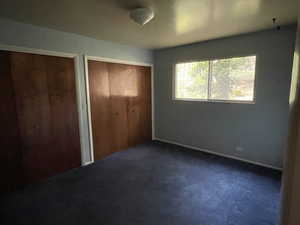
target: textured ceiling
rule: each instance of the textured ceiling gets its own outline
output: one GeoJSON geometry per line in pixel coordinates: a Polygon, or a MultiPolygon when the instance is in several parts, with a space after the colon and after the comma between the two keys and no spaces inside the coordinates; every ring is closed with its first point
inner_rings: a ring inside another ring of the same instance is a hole
{"type": "Polygon", "coordinates": [[[270,28],[273,26],[271,18],[276,17],[279,24],[283,25],[296,22],[297,16],[297,0],[146,0],[142,1],[126,0],[28,0],[0,0],[0,16],[21,22],[33,24],[92,37],[97,39],[108,40],[116,42],[150,49],[168,47],[245,33],[270,28]],[[128,16],[129,10],[139,6],[145,6],[150,7],[155,11],[156,15],[154,19],[143,27],[141,27],[130,20],[128,16]]]}

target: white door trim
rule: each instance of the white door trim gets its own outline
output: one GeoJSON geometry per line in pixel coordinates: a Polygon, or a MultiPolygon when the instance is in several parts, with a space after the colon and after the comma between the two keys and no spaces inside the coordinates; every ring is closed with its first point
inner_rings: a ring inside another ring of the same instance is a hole
{"type": "Polygon", "coordinates": [[[53,56],[69,58],[74,58],[78,56],[79,56],[79,54],[69,53],[64,52],[52,51],[42,49],[38,49],[32,48],[22,47],[11,45],[4,45],[0,44],[0,50],[7,51],[18,52],[34,54],[43,55],[53,56]]]}
{"type": "Polygon", "coordinates": [[[90,154],[90,162],[87,163],[89,164],[94,162],[94,156],[93,143],[92,126],[91,108],[90,93],[89,83],[88,60],[88,56],[84,55],[84,74],[86,90],[86,95],[87,109],[88,123],[88,127],[89,135],[88,133],[89,138],[90,154]]]}
{"type": "Polygon", "coordinates": [[[133,61],[122,60],[110,58],[100,57],[86,55],[87,60],[91,60],[103,62],[114,63],[125,64],[129,65],[146,66],[152,67],[153,65],[154,64],[146,63],[145,63],[133,61]]]}
{"type": "Polygon", "coordinates": [[[4,45],[0,44],[0,50],[4,51],[17,52],[33,54],[51,56],[61,57],[68,58],[72,58],[74,61],[75,81],[76,97],[78,114],[79,124],[80,141],[81,153],[81,165],[84,165],[84,150],[85,152],[84,146],[83,121],[84,115],[83,108],[81,107],[83,103],[82,102],[81,95],[82,97],[82,91],[80,79],[80,55],[78,54],[62,52],[52,51],[41,49],[22,47],[11,45],[4,45]]]}
{"type": "Polygon", "coordinates": [[[85,67],[84,65],[85,71],[85,75],[87,99],[87,103],[89,131],[90,149],[91,161],[90,163],[94,162],[93,138],[92,131],[91,113],[90,94],[89,84],[88,65],[88,60],[113,63],[125,64],[129,65],[144,66],[151,67],[151,110],[152,130],[152,139],[153,141],[155,136],[154,107],[154,76],[153,65],[154,64],[137,62],[133,61],[121,60],[110,58],[97,57],[93,56],[84,55],[84,59],[85,67]]]}

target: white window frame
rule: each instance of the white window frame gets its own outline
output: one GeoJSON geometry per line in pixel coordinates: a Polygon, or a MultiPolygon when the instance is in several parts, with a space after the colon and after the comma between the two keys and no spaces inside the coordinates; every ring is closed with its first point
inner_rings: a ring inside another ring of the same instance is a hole
{"type": "Polygon", "coordinates": [[[172,100],[175,101],[199,102],[214,103],[227,103],[248,104],[255,104],[256,102],[256,87],[257,63],[258,59],[257,55],[246,55],[242,56],[235,56],[220,58],[215,58],[199,60],[195,60],[187,61],[177,62],[173,64],[172,81],[173,79],[172,86],[172,100]],[[235,58],[244,57],[252,57],[254,56],[256,57],[256,61],[254,78],[254,82],[253,89],[254,87],[253,94],[253,100],[249,101],[235,100],[225,100],[211,99],[209,98],[210,94],[210,87],[209,89],[210,84],[210,80],[211,76],[208,76],[208,92],[207,99],[203,99],[181,98],[177,98],[176,95],[176,81],[177,83],[176,74],[176,66],[177,64],[186,63],[200,62],[204,62],[208,61],[209,63],[209,72],[208,72],[210,75],[211,67],[211,62],[214,60],[218,60],[235,58]]]}

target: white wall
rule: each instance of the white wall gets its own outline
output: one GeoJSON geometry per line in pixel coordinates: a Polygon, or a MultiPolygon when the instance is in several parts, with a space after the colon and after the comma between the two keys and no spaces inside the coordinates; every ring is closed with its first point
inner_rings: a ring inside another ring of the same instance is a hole
{"type": "Polygon", "coordinates": [[[203,42],[194,44],[159,50],[154,51],[154,61],[155,65],[154,72],[155,96],[155,134],[157,138],[192,146],[221,154],[271,166],[281,168],[282,164],[283,153],[286,146],[288,115],[289,106],[288,102],[295,38],[296,25],[284,26],[279,30],[275,29],[203,42]],[[247,56],[248,55],[257,55],[256,68],[255,90],[256,94],[255,104],[217,103],[190,101],[178,101],[172,100],[172,91],[173,65],[178,62],[247,56]],[[236,151],[237,146],[243,147],[245,151],[236,151]]]}
{"type": "MultiPolygon", "coordinates": [[[[51,29],[20,23],[5,19],[0,19],[0,45],[10,45],[29,48],[40,49],[51,51],[70,53],[82,55],[85,54],[92,56],[104,57],[128,61],[133,61],[143,63],[152,63],[152,51],[114,43],[107,41],[99,40],[75,34],[63,32],[51,29]]],[[[80,78],[79,82],[81,95],[80,96],[82,113],[81,116],[81,125],[83,132],[83,150],[82,159],[84,163],[90,161],[90,150],[88,133],[87,107],[86,103],[84,71],[84,64],[83,57],[80,57],[79,66],[79,72],[80,78]]]]}

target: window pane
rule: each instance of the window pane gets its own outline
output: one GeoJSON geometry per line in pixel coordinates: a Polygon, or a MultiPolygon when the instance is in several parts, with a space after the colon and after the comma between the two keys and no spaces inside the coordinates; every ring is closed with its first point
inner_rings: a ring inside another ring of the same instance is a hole
{"type": "Polygon", "coordinates": [[[226,100],[249,101],[253,101],[254,93],[255,66],[256,60],[256,56],[251,56],[249,57],[245,57],[235,58],[216,60],[211,61],[212,65],[211,66],[210,91],[210,99],[217,100],[226,100]]]}
{"type": "Polygon", "coordinates": [[[175,93],[175,98],[190,99],[207,99],[208,89],[208,79],[209,61],[200,62],[184,63],[176,64],[175,93]]]}

